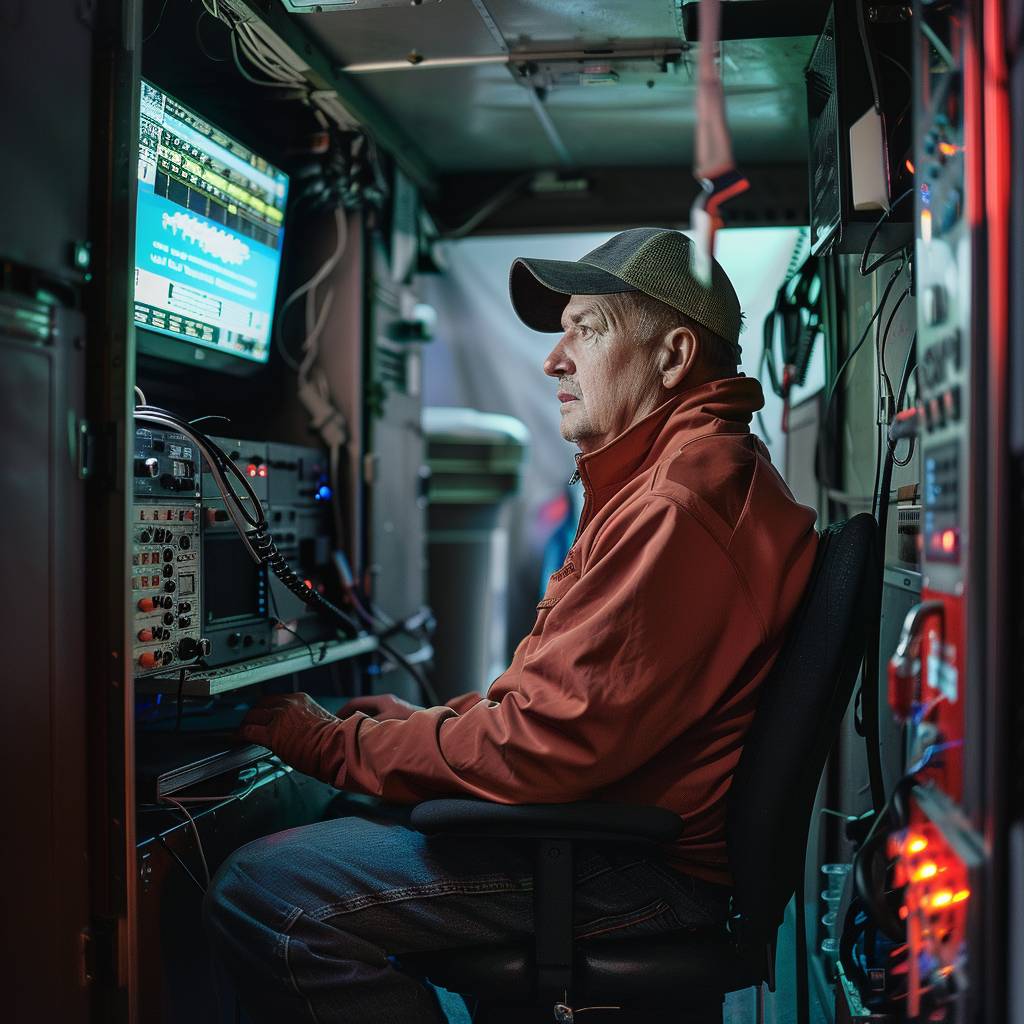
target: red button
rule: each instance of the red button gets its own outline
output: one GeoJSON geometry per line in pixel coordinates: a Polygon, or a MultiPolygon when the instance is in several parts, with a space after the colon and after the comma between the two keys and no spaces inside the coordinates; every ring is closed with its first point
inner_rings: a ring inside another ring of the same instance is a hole
{"type": "Polygon", "coordinates": [[[155,652],[145,651],[138,657],[139,665],[144,669],[148,669],[156,667],[159,663],[155,652]]]}
{"type": "Polygon", "coordinates": [[[154,598],[142,598],[138,603],[138,609],[142,612],[151,612],[155,610],[155,602],[154,598]]]}
{"type": "Polygon", "coordinates": [[[144,643],[151,642],[155,639],[153,634],[153,630],[149,628],[141,629],[137,635],[139,641],[144,643]]]}

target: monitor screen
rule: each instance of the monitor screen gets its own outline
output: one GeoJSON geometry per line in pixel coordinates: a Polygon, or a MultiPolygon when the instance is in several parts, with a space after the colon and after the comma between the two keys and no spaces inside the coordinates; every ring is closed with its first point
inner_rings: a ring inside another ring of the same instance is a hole
{"type": "Polygon", "coordinates": [[[283,238],[288,176],[154,85],[142,81],[134,301],[135,327],[167,337],[158,353],[173,358],[211,356],[210,366],[247,360],[250,364],[267,362],[283,238]],[[229,357],[218,361],[211,350],[229,357]]]}

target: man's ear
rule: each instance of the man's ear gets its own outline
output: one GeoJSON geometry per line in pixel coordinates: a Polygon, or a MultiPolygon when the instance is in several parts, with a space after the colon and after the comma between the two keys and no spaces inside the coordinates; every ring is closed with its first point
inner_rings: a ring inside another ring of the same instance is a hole
{"type": "Polygon", "coordinates": [[[682,326],[673,329],[664,336],[661,343],[661,383],[666,390],[672,390],[678,387],[689,375],[699,358],[700,340],[697,335],[690,327],[682,326]]]}

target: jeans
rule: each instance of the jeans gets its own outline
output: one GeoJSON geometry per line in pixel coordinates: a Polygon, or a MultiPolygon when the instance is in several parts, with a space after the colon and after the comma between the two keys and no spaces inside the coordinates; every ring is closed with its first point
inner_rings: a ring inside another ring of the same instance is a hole
{"type": "MultiPolygon", "coordinates": [[[[229,858],[215,876],[204,902],[204,922],[215,954],[233,982],[242,1006],[254,1022],[437,1024],[445,1019],[432,988],[400,970],[395,961],[404,953],[531,941],[532,935],[532,851],[528,843],[422,835],[399,824],[347,817],[292,829],[245,845],[229,858]]],[[[674,872],[642,853],[617,847],[588,847],[581,844],[576,854],[575,936],[580,937],[649,935],[682,927],[707,927],[723,922],[727,914],[728,890],[674,872]]]]}

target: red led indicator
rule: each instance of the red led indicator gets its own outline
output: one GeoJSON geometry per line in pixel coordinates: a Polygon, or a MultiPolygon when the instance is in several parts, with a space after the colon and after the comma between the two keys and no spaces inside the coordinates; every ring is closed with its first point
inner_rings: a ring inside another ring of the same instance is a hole
{"type": "Polygon", "coordinates": [[[943,551],[947,553],[952,553],[956,548],[956,541],[957,543],[956,532],[952,529],[945,529],[941,535],[941,546],[943,551]]]}
{"type": "Polygon", "coordinates": [[[261,478],[266,478],[268,474],[266,466],[261,465],[258,469],[257,474],[261,478]]]}
{"type": "Polygon", "coordinates": [[[257,468],[254,464],[250,463],[247,467],[247,475],[251,478],[255,478],[257,475],[257,468]]]}
{"type": "Polygon", "coordinates": [[[309,579],[305,579],[304,582],[305,586],[309,589],[313,589],[313,584],[311,580],[309,579]]]}

